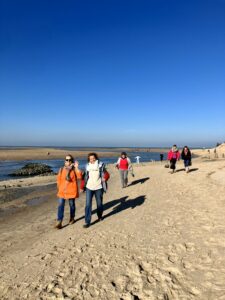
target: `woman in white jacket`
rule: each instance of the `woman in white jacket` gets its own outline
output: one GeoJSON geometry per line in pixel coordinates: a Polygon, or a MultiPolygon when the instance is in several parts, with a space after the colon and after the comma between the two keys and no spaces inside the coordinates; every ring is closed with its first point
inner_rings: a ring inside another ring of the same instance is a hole
{"type": "Polygon", "coordinates": [[[88,162],[85,169],[85,183],[86,197],[85,218],[85,222],[84,227],[87,228],[89,227],[91,223],[92,207],[92,199],[94,195],[96,199],[97,209],[98,222],[99,221],[100,221],[104,218],[102,217],[103,213],[103,193],[106,192],[107,186],[106,180],[104,176],[106,172],[105,164],[100,161],[99,160],[98,155],[95,153],[90,153],[88,156],[88,162]]]}

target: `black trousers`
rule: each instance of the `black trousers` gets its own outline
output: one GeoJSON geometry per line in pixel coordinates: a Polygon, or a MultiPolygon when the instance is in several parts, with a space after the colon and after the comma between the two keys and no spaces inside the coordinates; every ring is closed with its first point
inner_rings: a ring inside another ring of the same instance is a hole
{"type": "Polygon", "coordinates": [[[173,158],[170,160],[170,169],[175,170],[176,168],[176,164],[177,160],[173,158]]]}

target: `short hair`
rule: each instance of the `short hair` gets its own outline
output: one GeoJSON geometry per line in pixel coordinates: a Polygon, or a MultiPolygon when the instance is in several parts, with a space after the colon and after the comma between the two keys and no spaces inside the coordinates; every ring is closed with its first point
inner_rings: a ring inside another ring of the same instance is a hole
{"type": "Polygon", "coordinates": [[[127,157],[127,153],[125,152],[121,152],[121,157],[123,155],[127,157]]]}
{"type": "Polygon", "coordinates": [[[94,156],[96,160],[99,160],[99,158],[97,154],[98,153],[93,152],[91,153],[89,153],[88,156],[88,163],[90,160],[90,156],[94,156]]]}

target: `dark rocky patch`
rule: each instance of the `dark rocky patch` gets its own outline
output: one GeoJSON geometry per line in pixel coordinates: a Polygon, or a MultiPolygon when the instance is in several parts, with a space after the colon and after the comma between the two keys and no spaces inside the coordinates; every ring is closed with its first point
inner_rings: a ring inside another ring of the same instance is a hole
{"type": "Polygon", "coordinates": [[[22,168],[15,171],[11,174],[8,175],[17,177],[21,176],[29,176],[42,175],[46,175],[53,174],[51,167],[45,164],[35,163],[29,163],[22,167],[22,168]]]}

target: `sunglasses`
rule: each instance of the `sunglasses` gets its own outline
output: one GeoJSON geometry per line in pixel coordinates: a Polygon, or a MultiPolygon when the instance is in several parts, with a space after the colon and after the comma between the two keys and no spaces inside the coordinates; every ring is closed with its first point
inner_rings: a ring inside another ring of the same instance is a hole
{"type": "Polygon", "coordinates": [[[69,162],[73,161],[70,159],[65,159],[65,161],[69,162]]]}

